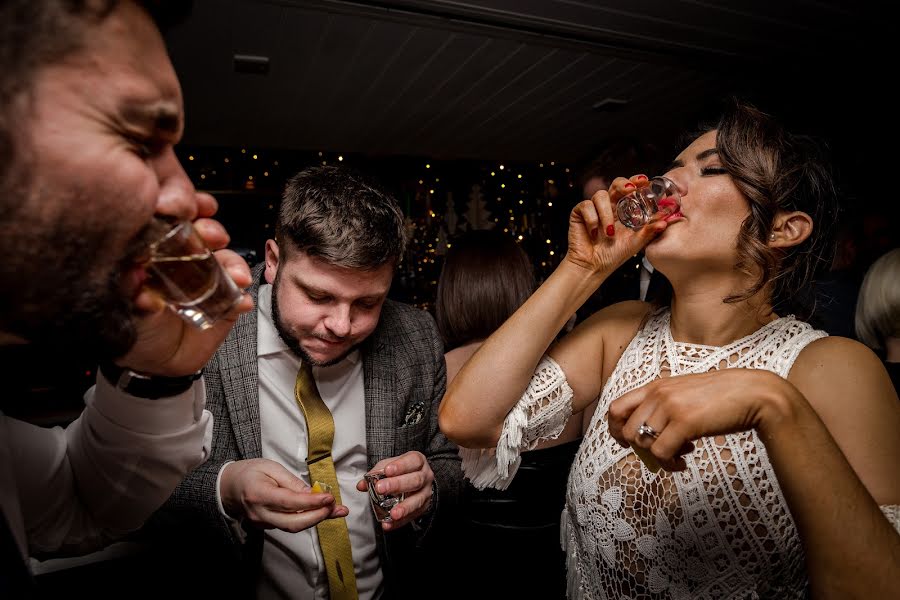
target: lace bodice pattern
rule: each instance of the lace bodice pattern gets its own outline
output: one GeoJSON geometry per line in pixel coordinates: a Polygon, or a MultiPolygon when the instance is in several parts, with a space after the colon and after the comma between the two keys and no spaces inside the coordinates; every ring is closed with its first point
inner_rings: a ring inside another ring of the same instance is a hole
{"type": "Polygon", "coordinates": [[[763,445],[753,431],[700,439],[686,459],[688,468],[680,473],[650,472],[630,449],[623,448],[608,434],[606,414],[612,400],[657,378],[736,367],[766,369],[785,378],[800,351],[809,343],[826,335],[791,317],[779,318],[744,338],[721,348],[676,342],[671,338],[668,309],[655,313],[627,347],[602,392],[598,406],[570,473],[563,523],[563,541],[568,553],[571,596],[592,599],[656,600],[660,599],[805,598],[806,581],[803,552],[795,526],[763,445]]]}

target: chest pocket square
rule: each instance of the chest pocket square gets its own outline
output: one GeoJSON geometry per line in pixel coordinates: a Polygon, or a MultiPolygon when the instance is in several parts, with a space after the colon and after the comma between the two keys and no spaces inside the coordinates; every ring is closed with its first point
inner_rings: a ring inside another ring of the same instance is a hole
{"type": "Polygon", "coordinates": [[[426,408],[425,402],[422,399],[412,404],[408,409],[404,417],[402,424],[403,427],[414,425],[422,421],[424,417],[426,408]]]}

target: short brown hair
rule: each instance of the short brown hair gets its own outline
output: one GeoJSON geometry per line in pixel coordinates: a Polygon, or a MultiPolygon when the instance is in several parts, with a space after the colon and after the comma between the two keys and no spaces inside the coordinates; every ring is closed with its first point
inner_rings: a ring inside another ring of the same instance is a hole
{"type": "Polygon", "coordinates": [[[287,184],[279,212],[276,235],[280,251],[288,253],[293,250],[299,250],[337,266],[367,270],[376,269],[389,262],[398,264],[405,250],[404,216],[395,198],[363,174],[344,167],[332,166],[314,166],[299,172],[287,184]]]}
{"type": "Polygon", "coordinates": [[[453,242],[448,253],[438,282],[436,308],[436,321],[447,351],[470,342],[488,337],[525,302],[534,290],[535,282],[531,263],[526,253],[512,238],[499,232],[478,230],[469,232],[453,242]]]}

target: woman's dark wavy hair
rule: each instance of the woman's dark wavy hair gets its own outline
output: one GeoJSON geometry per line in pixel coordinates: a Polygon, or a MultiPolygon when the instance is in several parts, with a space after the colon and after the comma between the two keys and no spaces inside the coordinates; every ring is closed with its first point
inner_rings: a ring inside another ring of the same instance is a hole
{"type": "Polygon", "coordinates": [[[511,237],[496,231],[470,231],[452,243],[439,278],[435,311],[437,324],[447,351],[470,342],[488,337],[525,302],[534,290],[535,282],[532,266],[527,254],[511,237]]]}
{"type": "Polygon", "coordinates": [[[834,252],[834,238],[838,212],[838,194],[832,174],[826,148],[823,143],[808,136],[788,133],[773,117],[739,100],[732,100],[714,128],[717,132],[716,147],[722,164],[749,203],[751,213],[743,222],[737,238],[738,260],[734,268],[758,277],[750,287],[724,299],[729,303],[743,301],[755,295],[767,285],[772,284],[772,304],[775,312],[796,314],[799,318],[808,319],[815,310],[811,284],[830,269],[834,252]],[[772,249],[768,244],[775,216],[780,211],[802,211],[812,218],[813,226],[811,235],[799,245],[784,249],[772,249]]]}

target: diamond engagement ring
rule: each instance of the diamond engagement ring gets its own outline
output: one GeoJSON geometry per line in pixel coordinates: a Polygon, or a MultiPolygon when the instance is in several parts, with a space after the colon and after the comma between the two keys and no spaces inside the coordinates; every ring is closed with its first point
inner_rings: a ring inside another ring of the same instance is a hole
{"type": "Polygon", "coordinates": [[[645,422],[639,426],[637,431],[638,435],[647,435],[655,440],[659,437],[659,433],[645,422]]]}

